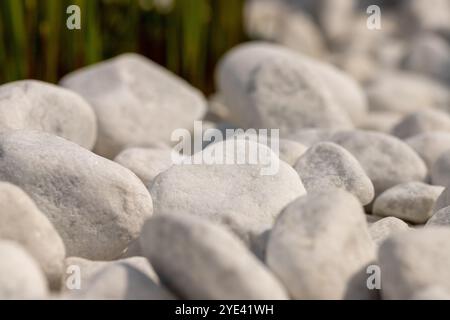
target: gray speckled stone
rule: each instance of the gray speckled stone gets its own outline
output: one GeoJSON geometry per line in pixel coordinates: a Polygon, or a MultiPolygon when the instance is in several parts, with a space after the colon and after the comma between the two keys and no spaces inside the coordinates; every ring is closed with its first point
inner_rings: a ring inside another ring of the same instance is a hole
{"type": "Polygon", "coordinates": [[[331,141],[340,145],[349,151],[359,162],[371,180],[374,186],[376,196],[389,188],[401,183],[413,181],[423,181],[426,176],[426,167],[423,161],[412,148],[400,140],[386,134],[368,131],[358,130],[338,133],[333,136],[331,141]]]}
{"type": "Polygon", "coordinates": [[[292,298],[297,299],[369,299],[374,297],[366,285],[366,266],[375,260],[375,248],[368,231],[363,209],[357,198],[343,190],[336,190],[329,192],[309,194],[294,201],[285,209],[278,219],[275,226],[271,232],[267,250],[267,264],[286,286],[292,298]]]}
{"type": "Polygon", "coordinates": [[[450,289],[450,247],[450,229],[442,227],[434,227],[400,233],[389,238],[383,242],[379,250],[379,262],[382,275],[381,279],[382,283],[382,296],[386,299],[409,299],[423,290],[431,286],[439,286],[446,290],[450,289]]]}
{"type": "Polygon", "coordinates": [[[46,133],[23,131],[0,134],[0,179],[15,184],[25,191],[54,225],[64,242],[68,256],[77,256],[97,260],[107,260],[117,258],[131,241],[138,236],[144,220],[152,214],[152,200],[148,191],[139,179],[129,170],[113,162],[98,156],[71,142],[46,133]]]}
{"type": "Polygon", "coordinates": [[[374,203],[373,210],[373,214],[381,216],[392,216],[412,223],[423,224],[432,216],[435,203],[444,188],[439,186],[433,186],[418,182],[410,182],[395,186],[387,190],[377,197],[374,203]]]}
{"type": "Polygon", "coordinates": [[[391,236],[401,232],[409,230],[408,224],[397,218],[393,217],[387,217],[379,220],[373,223],[369,227],[369,231],[372,239],[378,246],[385,240],[391,236]]]}
{"type": "Polygon", "coordinates": [[[141,240],[141,245],[146,256],[152,263],[162,282],[176,294],[180,297],[186,299],[245,299],[249,300],[258,299],[287,299],[287,294],[279,282],[261,262],[247,250],[244,244],[232,233],[222,227],[195,216],[181,215],[159,215],[148,220],[143,229],[141,240]]]}
{"type": "Polygon", "coordinates": [[[296,163],[295,168],[308,192],[321,191],[337,189],[343,189],[351,193],[357,197],[363,205],[369,204],[374,199],[374,188],[372,183],[359,163],[348,151],[336,144],[328,142],[323,142],[312,146],[308,150],[296,163]]]}

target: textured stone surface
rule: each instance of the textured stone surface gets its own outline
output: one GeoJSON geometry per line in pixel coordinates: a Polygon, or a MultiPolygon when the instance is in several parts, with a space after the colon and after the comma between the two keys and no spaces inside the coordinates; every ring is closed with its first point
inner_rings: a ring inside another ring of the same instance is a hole
{"type": "Polygon", "coordinates": [[[25,191],[53,224],[65,243],[68,256],[78,256],[90,259],[112,259],[118,257],[132,239],[137,238],[145,218],[152,214],[152,200],[144,185],[133,173],[113,162],[100,157],[64,139],[44,133],[17,131],[0,135],[0,179],[15,184],[25,191]]]}
{"type": "Polygon", "coordinates": [[[383,218],[373,223],[369,227],[369,231],[372,239],[378,246],[385,240],[391,236],[401,232],[409,230],[409,228],[407,224],[401,220],[397,218],[393,217],[386,217],[388,218],[383,218]]]}
{"type": "Polygon", "coordinates": [[[372,297],[366,286],[366,268],[375,258],[375,252],[373,243],[369,235],[362,206],[354,196],[342,190],[337,190],[330,192],[309,194],[296,200],[287,207],[280,216],[270,235],[267,251],[267,264],[286,286],[292,298],[297,299],[368,299],[372,297]]]}
{"type": "Polygon", "coordinates": [[[48,293],[47,284],[45,277],[38,264],[22,247],[14,242],[8,241],[0,241],[0,300],[15,300],[42,299],[46,297],[48,293]]]}
{"type": "Polygon", "coordinates": [[[267,147],[254,142],[241,139],[232,140],[232,139],[210,145],[203,153],[219,155],[222,151],[224,155],[236,160],[241,156],[250,155],[253,150],[268,151],[254,164],[248,161],[242,164],[205,164],[193,165],[187,164],[175,165],[158,176],[150,188],[156,214],[177,213],[189,214],[207,218],[213,221],[241,228],[243,233],[250,232],[263,232],[273,224],[275,218],[287,204],[306,192],[298,175],[293,168],[282,161],[267,147]],[[278,170],[274,171],[274,175],[264,175],[262,170],[269,163],[273,163],[275,169],[278,162],[278,170]]]}
{"type": "Polygon", "coordinates": [[[442,227],[429,228],[400,233],[384,241],[379,250],[379,262],[382,274],[382,296],[386,299],[408,299],[431,286],[438,286],[445,290],[450,290],[450,268],[448,267],[450,263],[450,229],[442,227]]]}
{"type": "Polygon", "coordinates": [[[426,176],[426,167],[422,159],[406,144],[400,140],[386,134],[367,131],[350,131],[335,134],[330,140],[340,145],[349,151],[359,162],[373,183],[377,195],[389,188],[401,183],[413,181],[423,181],[426,176]]]}
{"type": "Polygon", "coordinates": [[[11,130],[35,130],[42,131],[57,135],[74,142],[88,149],[92,149],[95,143],[97,135],[97,128],[96,117],[90,105],[79,95],[69,90],[50,84],[33,80],[25,80],[11,83],[0,86],[0,132],[11,130]]]}
{"type": "Polygon", "coordinates": [[[61,238],[46,216],[39,210],[34,202],[20,188],[8,183],[0,182],[0,239],[15,241],[23,246],[33,257],[37,261],[44,272],[52,289],[58,289],[63,271],[63,261],[65,257],[65,247],[61,238]]]}
{"type": "Polygon", "coordinates": [[[133,54],[125,54],[110,60],[77,71],[68,75],[61,81],[62,85],[79,93],[91,104],[97,116],[98,122],[98,139],[95,149],[96,153],[111,159],[127,147],[144,147],[156,142],[170,142],[172,131],[179,128],[192,129],[194,120],[202,118],[206,110],[206,102],[201,93],[182,80],[151,61],[141,56],[133,54]]]}
{"type": "Polygon", "coordinates": [[[315,127],[324,128],[351,128],[352,124],[346,112],[341,109],[322,78],[321,74],[310,60],[279,46],[261,43],[252,43],[239,46],[226,55],[220,64],[218,70],[217,82],[220,89],[235,121],[245,128],[275,128],[280,129],[281,138],[299,129],[315,127]]]}
{"type": "Polygon", "coordinates": [[[450,207],[446,207],[439,210],[433,214],[433,215],[428,221],[426,225],[427,227],[430,226],[450,226],[450,207]]]}
{"type": "Polygon", "coordinates": [[[372,183],[359,163],[348,151],[338,145],[328,142],[323,142],[312,146],[308,150],[296,163],[295,168],[301,179],[307,191],[310,192],[339,189],[343,189],[351,193],[357,197],[363,205],[369,204],[374,199],[374,188],[372,183]]]}
{"type": "Polygon", "coordinates": [[[373,214],[381,216],[393,216],[412,223],[423,224],[433,215],[433,208],[437,199],[444,189],[444,187],[427,185],[427,184],[419,182],[410,182],[397,185],[387,190],[377,197],[374,203],[373,210],[373,214]]]}
{"type": "Polygon", "coordinates": [[[421,134],[434,131],[439,131],[450,132],[450,117],[447,113],[437,110],[428,109],[430,110],[423,110],[411,113],[405,116],[392,130],[392,134],[402,139],[405,139],[421,134]]]}
{"type": "Polygon", "coordinates": [[[249,300],[258,299],[287,299],[287,294],[279,282],[261,262],[247,250],[243,243],[232,233],[223,228],[198,217],[190,215],[160,215],[149,219],[144,226],[141,240],[141,244],[146,257],[151,261],[163,283],[182,299],[245,299],[249,300]]]}
{"type": "Polygon", "coordinates": [[[131,148],[123,151],[114,159],[114,161],[129,169],[139,177],[146,186],[149,186],[157,175],[168,169],[173,165],[172,154],[172,149],[168,148],[131,148]]]}

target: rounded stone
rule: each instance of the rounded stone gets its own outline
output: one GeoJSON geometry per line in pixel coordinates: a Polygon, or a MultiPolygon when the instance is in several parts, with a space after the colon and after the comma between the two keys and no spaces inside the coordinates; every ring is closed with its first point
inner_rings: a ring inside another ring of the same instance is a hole
{"type": "Polygon", "coordinates": [[[0,245],[0,300],[18,300],[45,299],[48,293],[47,283],[44,275],[38,264],[21,246],[14,242],[1,240],[0,245]]]}
{"type": "Polygon", "coordinates": [[[352,124],[346,112],[341,109],[324,81],[312,63],[307,59],[280,46],[263,43],[252,43],[239,46],[228,53],[220,63],[217,74],[217,82],[226,103],[230,108],[233,119],[244,128],[269,129],[273,128],[280,129],[280,136],[283,137],[299,129],[315,127],[324,128],[351,128],[352,124]]]}
{"type": "Polygon", "coordinates": [[[387,190],[377,197],[373,206],[373,214],[380,216],[392,216],[416,224],[424,224],[433,215],[433,208],[437,199],[444,189],[444,187],[427,185],[427,184],[419,182],[410,182],[397,185],[387,190]]]}
{"type": "Polygon", "coordinates": [[[146,256],[152,263],[163,283],[178,296],[183,299],[246,300],[287,299],[287,294],[279,282],[254,255],[249,252],[245,246],[235,235],[224,228],[201,218],[190,215],[174,214],[156,216],[148,220],[144,226],[141,238],[141,245],[146,256]]]}
{"type": "Polygon", "coordinates": [[[382,274],[382,295],[384,299],[409,299],[415,295],[432,286],[438,286],[445,290],[450,290],[450,252],[450,229],[442,227],[432,227],[400,233],[389,238],[383,242],[379,250],[379,262],[382,274]]]}
{"type": "Polygon", "coordinates": [[[371,180],[374,186],[376,196],[389,188],[405,182],[416,181],[424,181],[427,171],[423,160],[417,155],[415,151],[402,141],[386,134],[368,131],[358,130],[338,133],[331,138],[331,141],[340,145],[349,151],[359,162],[371,180]]]}
{"type": "Polygon", "coordinates": [[[112,59],[77,71],[64,77],[60,82],[63,86],[73,90],[83,96],[92,106],[97,116],[98,122],[98,138],[95,148],[95,152],[102,156],[112,159],[121,151],[130,147],[145,147],[150,144],[163,142],[170,143],[172,131],[181,128],[192,129],[194,121],[202,118],[206,111],[206,101],[202,94],[183,80],[172,74],[162,67],[140,55],[134,54],[125,54],[112,59]]]}
{"type": "Polygon", "coordinates": [[[392,134],[402,139],[406,139],[417,135],[429,132],[436,131],[450,132],[450,116],[446,113],[442,111],[429,109],[430,110],[423,110],[412,113],[405,116],[392,130],[392,134]]]}
{"type": "Polygon", "coordinates": [[[372,239],[378,246],[385,240],[391,236],[401,232],[409,230],[408,224],[401,220],[397,218],[393,217],[387,217],[379,220],[373,223],[369,227],[369,231],[372,239]]]}
{"type": "Polygon", "coordinates": [[[351,193],[358,198],[363,205],[369,204],[374,199],[374,188],[371,181],[357,160],[348,151],[336,144],[328,142],[322,142],[310,147],[304,155],[300,157],[295,166],[295,169],[299,175],[304,185],[307,192],[313,192],[337,189],[343,189],[351,193]]]}
{"type": "Polygon", "coordinates": [[[55,227],[65,244],[68,256],[77,256],[97,260],[107,260],[117,258],[131,241],[138,237],[140,230],[145,219],[152,214],[152,201],[149,193],[143,184],[132,172],[113,162],[98,156],[83,148],[62,138],[40,132],[16,131],[0,135],[0,180],[9,182],[18,186],[27,193],[55,227]]]}
{"type": "Polygon", "coordinates": [[[65,256],[65,247],[61,238],[49,220],[37,207],[27,194],[17,187],[8,183],[0,182],[0,239],[15,241],[24,247],[33,257],[39,264],[45,274],[52,289],[58,289],[61,279],[63,271],[63,263],[65,256]]]}
{"type": "Polygon", "coordinates": [[[4,132],[10,130],[34,130],[47,132],[59,136],[76,143],[85,148],[92,149],[95,143],[97,136],[97,126],[96,117],[90,105],[79,95],[69,90],[50,84],[34,80],[22,80],[24,81],[13,82],[0,86],[0,132],[4,132]]]}
{"type": "Polygon", "coordinates": [[[306,192],[298,175],[292,167],[280,160],[267,146],[243,139],[227,139],[226,141],[215,143],[209,146],[201,153],[192,158],[192,164],[186,163],[175,165],[158,176],[154,181],[150,189],[154,205],[155,214],[161,214],[181,212],[209,219],[215,222],[231,225],[235,228],[241,228],[243,234],[250,233],[260,233],[271,227],[276,217],[286,205],[306,192]],[[252,162],[250,158],[257,153],[259,158],[252,162]],[[194,164],[198,159],[201,164],[194,164]],[[211,157],[216,157],[209,162],[211,157]],[[227,164],[227,159],[232,161],[227,164]]]}
{"type": "Polygon", "coordinates": [[[363,209],[356,197],[343,190],[335,190],[330,192],[311,193],[292,202],[281,214],[271,232],[268,244],[266,260],[269,267],[285,285],[293,299],[369,299],[374,297],[367,287],[366,267],[375,259],[375,248],[368,231],[363,209]]]}

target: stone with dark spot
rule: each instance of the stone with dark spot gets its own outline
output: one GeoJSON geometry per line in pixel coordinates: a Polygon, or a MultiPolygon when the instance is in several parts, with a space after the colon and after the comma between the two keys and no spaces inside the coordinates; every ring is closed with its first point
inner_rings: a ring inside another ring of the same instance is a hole
{"type": "Polygon", "coordinates": [[[326,190],[343,189],[351,193],[357,197],[363,205],[369,204],[374,199],[374,188],[371,181],[359,163],[352,155],[352,154],[340,146],[330,142],[324,142],[311,146],[304,155],[300,157],[295,166],[295,168],[299,175],[307,191],[307,192],[322,191],[326,190]]]}
{"type": "Polygon", "coordinates": [[[401,183],[413,181],[424,181],[427,171],[423,161],[412,148],[397,138],[381,133],[369,131],[356,130],[337,133],[329,140],[340,145],[349,151],[359,162],[371,180],[374,186],[376,195],[378,195],[387,189],[401,183]]]}

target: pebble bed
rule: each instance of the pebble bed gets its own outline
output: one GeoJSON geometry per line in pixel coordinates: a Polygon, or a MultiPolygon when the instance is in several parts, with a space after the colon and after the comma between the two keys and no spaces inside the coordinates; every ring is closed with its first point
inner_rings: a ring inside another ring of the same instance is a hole
{"type": "Polygon", "coordinates": [[[365,9],[371,1],[288,1],[255,0],[246,2],[245,22],[248,35],[258,40],[242,44],[227,52],[216,68],[216,93],[208,99],[193,86],[146,58],[131,52],[71,73],[55,85],[29,79],[0,86],[0,299],[106,299],[121,300],[216,299],[263,300],[306,299],[450,299],[450,99],[450,0],[377,1],[382,7],[382,29],[367,29],[365,9]],[[205,129],[279,129],[278,149],[233,135],[225,141],[205,144],[199,154],[228,152],[231,142],[240,156],[255,147],[266,149],[260,163],[226,164],[174,164],[172,133],[179,129],[193,130],[195,121],[202,121],[205,129]],[[277,161],[278,167],[273,175],[260,174],[267,161],[277,161]]]}

